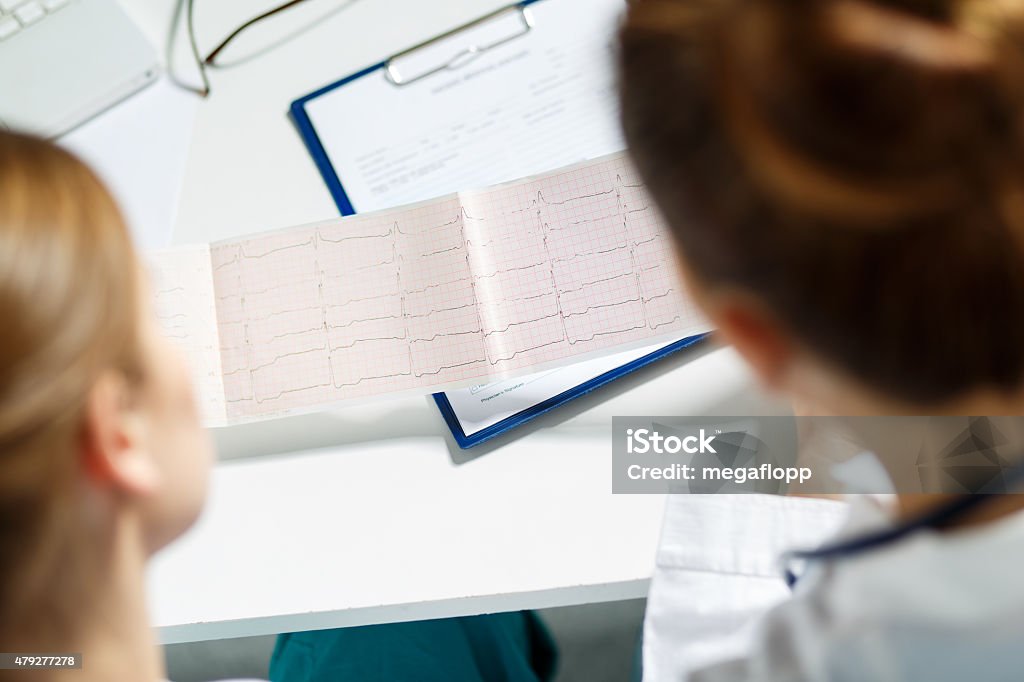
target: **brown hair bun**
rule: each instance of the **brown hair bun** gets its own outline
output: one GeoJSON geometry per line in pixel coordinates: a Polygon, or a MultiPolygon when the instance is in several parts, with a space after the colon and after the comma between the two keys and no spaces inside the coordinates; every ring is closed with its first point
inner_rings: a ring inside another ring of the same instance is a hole
{"type": "Polygon", "coordinates": [[[1021,2],[894,0],[642,0],[631,7],[621,34],[621,103],[624,128],[635,162],[673,230],[691,269],[707,283],[739,285],[760,297],[790,331],[819,354],[870,385],[907,400],[934,404],[974,387],[1018,388],[1024,375],[1024,48],[1021,2]]]}

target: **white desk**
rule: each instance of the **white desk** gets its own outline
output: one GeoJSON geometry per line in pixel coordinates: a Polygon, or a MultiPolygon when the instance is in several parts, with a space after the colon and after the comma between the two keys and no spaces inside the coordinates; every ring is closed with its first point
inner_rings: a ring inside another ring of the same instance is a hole
{"type": "MultiPolygon", "coordinates": [[[[149,579],[153,617],[166,643],[619,599],[643,596],[652,571],[664,498],[611,495],[610,424],[612,414],[759,413],[771,408],[750,394],[748,377],[730,351],[700,351],[661,366],[547,416],[512,442],[466,455],[450,447],[442,420],[426,398],[377,403],[344,411],[223,430],[216,434],[222,460],[215,470],[209,507],[195,530],[156,559],[149,579]]],[[[362,0],[317,22],[314,28],[241,65],[211,73],[213,96],[199,106],[174,239],[193,243],[335,216],[332,200],[285,112],[291,100],[393,52],[502,4],[504,0],[451,0],[446,3],[392,0],[362,0]]],[[[267,3],[196,2],[199,41],[207,46],[267,3]]],[[[171,0],[126,5],[154,42],[163,45],[171,12],[171,0]]],[[[301,24],[341,4],[336,0],[311,0],[304,10],[267,30],[301,24]]]]}

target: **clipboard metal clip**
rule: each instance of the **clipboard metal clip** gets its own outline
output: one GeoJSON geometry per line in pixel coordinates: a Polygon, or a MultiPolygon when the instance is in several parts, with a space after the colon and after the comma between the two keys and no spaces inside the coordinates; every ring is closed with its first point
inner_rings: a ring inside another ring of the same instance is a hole
{"type": "Polygon", "coordinates": [[[502,8],[455,28],[393,55],[384,62],[385,78],[395,86],[405,86],[446,70],[455,70],[461,68],[486,52],[524,36],[534,27],[534,18],[523,1],[502,8]],[[452,39],[470,31],[480,34],[467,45],[453,44],[452,39]]]}

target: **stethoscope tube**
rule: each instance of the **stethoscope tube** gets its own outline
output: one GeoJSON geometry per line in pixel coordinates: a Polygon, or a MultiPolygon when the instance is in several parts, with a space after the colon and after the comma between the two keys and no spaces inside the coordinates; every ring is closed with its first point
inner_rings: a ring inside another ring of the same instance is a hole
{"type": "MultiPolygon", "coordinates": [[[[867,552],[898,541],[920,530],[941,528],[992,499],[1005,493],[977,493],[959,497],[931,511],[896,526],[851,539],[808,550],[791,550],[782,554],[780,558],[783,576],[791,589],[800,578],[792,568],[795,562],[825,561],[848,557],[867,552]]],[[[1024,462],[1004,473],[1004,480],[1008,490],[1024,482],[1024,462]]]]}

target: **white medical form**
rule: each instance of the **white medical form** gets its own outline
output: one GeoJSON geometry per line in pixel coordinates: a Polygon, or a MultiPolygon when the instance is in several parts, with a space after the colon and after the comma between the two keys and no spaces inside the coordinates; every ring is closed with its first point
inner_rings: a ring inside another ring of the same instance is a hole
{"type": "MultiPolygon", "coordinates": [[[[353,211],[360,213],[385,209],[459,191],[511,181],[622,150],[625,146],[619,125],[615,77],[615,33],[626,6],[625,0],[539,0],[436,40],[389,61],[388,68],[380,68],[305,103],[304,108],[353,211]]],[[[445,393],[467,437],[550,398],[669,344],[658,344],[535,374],[445,393]]]]}
{"type": "Polygon", "coordinates": [[[428,54],[403,59],[395,65],[408,79],[448,63],[443,70],[405,85],[394,85],[382,68],[308,102],[304,107],[356,213],[390,208],[464,190],[495,185],[623,150],[624,146],[618,123],[613,62],[615,29],[626,6],[625,0],[542,0],[524,7],[532,26],[525,34],[519,14],[503,13],[493,21],[432,44],[428,54]],[[470,46],[495,43],[505,37],[511,38],[499,46],[468,54],[470,46]]]}

